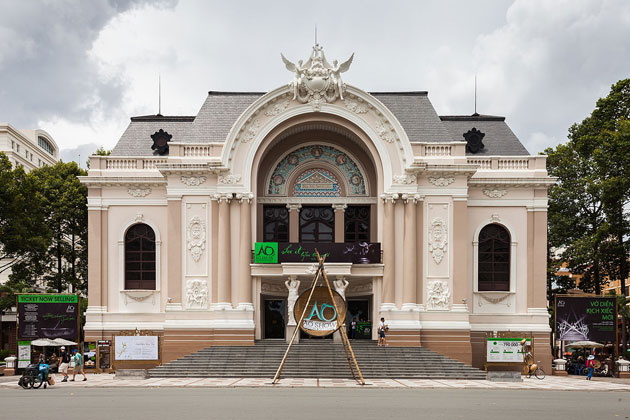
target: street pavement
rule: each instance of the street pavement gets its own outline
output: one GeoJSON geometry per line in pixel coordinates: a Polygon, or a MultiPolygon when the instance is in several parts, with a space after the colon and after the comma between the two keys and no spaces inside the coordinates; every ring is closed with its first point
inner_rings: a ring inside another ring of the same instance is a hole
{"type": "Polygon", "coordinates": [[[363,388],[271,388],[267,387],[199,388],[156,388],[142,387],[102,388],[76,383],[45,390],[26,390],[7,388],[0,390],[0,418],[14,420],[41,418],[56,420],[79,418],[94,420],[130,419],[138,420],[183,419],[231,419],[235,420],[268,419],[278,420],[291,419],[307,420],[366,419],[465,419],[469,420],[492,419],[528,420],[561,419],[579,420],[604,419],[626,419],[630,417],[630,394],[622,391],[594,392],[581,390],[569,391],[557,391],[522,389],[453,389],[399,388],[395,389],[363,388]]]}
{"type": "MultiPolygon", "coordinates": [[[[615,391],[630,392],[630,380],[612,380],[612,378],[599,378],[587,382],[584,377],[568,377],[548,376],[542,380],[534,378],[524,378],[523,382],[494,382],[482,380],[435,380],[413,379],[366,379],[367,386],[362,387],[353,379],[291,378],[282,379],[274,386],[271,378],[164,378],[136,379],[117,379],[111,374],[87,374],[88,381],[82,382],[82,376],[77,376],[77,382],[61,383],[61,375],[55,375],[57,383],[53,388],[73,389],[80,388],[172,388],[176,387],[193,388],[246,388],[250,387],[277,388],[289,387],[296,388],[412,388],[428,389],[432,388],[481,389],[513,389],[536,390],[571,391],[615,391]]],[[[18,389],[17,376],[13,380],[5,377],[0,385],[0,396],[3,389],[18,389]]],[[[630,405],[630,394],[626,396],[630,405]]]]}

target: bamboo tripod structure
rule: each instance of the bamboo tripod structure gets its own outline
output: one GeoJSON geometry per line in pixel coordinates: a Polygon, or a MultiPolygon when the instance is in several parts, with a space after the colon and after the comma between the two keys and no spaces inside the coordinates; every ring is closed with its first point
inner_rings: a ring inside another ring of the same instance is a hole
{"type": "MultiPolygon", "coordinates": [[[[325,256],[323,259],[316,249],[319,265],[312,281],[309,295],[296,327],[289,342],[289,344],[272,382],[272,384],[276,384],[279,380],[283,368],[294,341],[299,331],[306,313],[307,309],[320,276],[322,276],[327,288],[336,313],[340,314],[324,268],[325,256]]],[[[354,379],[361,385],[365,385],[364,379],[349,341],[342,321],[340,324],[339,330],[341,333],[344,349],[351,373],[354,379]],[[354,368],[356,368],[357,374],[355,374],[354,368]]]]}

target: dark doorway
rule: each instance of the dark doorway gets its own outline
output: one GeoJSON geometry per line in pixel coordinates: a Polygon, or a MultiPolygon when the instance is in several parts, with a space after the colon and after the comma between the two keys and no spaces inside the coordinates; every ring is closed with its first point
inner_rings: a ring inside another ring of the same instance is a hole
{"type": "Polygon", "coordinates": [[[346,318],[346,324],[349,338],[360,339],[372,339],[372,327],[370,307],[370,298],[354,298],[347,301],[347,306],[348,308],[346,318]],[[354,334],[352,331],[352,321],[355,320],[356,324],[354,334]]]}
{"type": "Polygon", "coordinates": [[[285,338],[285,324],[286,304],[284,299],[264,299],[264,339],[281,339],[285,338]]]}

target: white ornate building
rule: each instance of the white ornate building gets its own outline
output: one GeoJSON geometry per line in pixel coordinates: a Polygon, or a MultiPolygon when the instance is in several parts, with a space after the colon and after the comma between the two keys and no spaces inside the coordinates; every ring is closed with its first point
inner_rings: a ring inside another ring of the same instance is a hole
{"type": "Polygon", "coordinates": [[[326,270],[347,298],[350,317],[370,323],[384,316],[390,325],[389,344],[401,346],[423,346],[479,367],[482,360],[486,332],[515,331],[534,334],[538,360],[550,365],[548,313],[546,307],[546,257],[547,189],[554,182],[547,174],[544,156],[531,156],[500,117],[483,115],[438,117],[425,92],[369,93],[343,82],[340,75],[350,67],[352,57],[341,65],[328,63],[320,46],[316,45],[306,63],[294,64],[283,57],[286,67],[295,74],[291,83],[267,93],[210,92],[196,117],[146,116],[133,118],[110,156],[92,156],[89,175],[81,180],[89,187],[89,305],[85,329],[87,339],[109,338],[119,330],[148,329],[163,333],[165,361],[213,345],[253,345],[255,340],[283,338],[292,327],[286,308],[309,285],[311,261],[303,252],[316,247],[330,253],[326,270]],[[277,264],[254,263],[253,252],[255,242],[278,242],[281,253],[277,264]]]}

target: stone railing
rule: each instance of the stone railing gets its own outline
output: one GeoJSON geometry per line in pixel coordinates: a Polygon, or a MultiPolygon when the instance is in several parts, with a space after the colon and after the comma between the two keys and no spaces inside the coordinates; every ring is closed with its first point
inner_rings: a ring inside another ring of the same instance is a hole
{"type": "MultiPolygon", "coordinates": [[[[169,161],[165,158],[145,158],[115,157],[106,156],[100,158],[100,169],[117,170],[132,170],[145,169],[149,170],[156,169],[158,164],[164,164],[169,161]]],[[[93,156],[90,162],[98,162],[93,156]]],[[[95,165],[93,169],[98,169],[95,165]]]]}
{"type": "Polygon", "coordinates": [[[129,169],[137,169],[137,165],[138,159],[124,158],[114,158],[108,157],[104,159],[105,161],[105,166],[103,169],[128,170],[129,169]]]}
{"type": "Polygon", "coordinates": [[[452,145],[424,145],[424,156],[430,157],[443,156],[452,156],[452,145]]]}
{"type": "Polygon", "coordinates": [[[480,170],[513,170],[517,171],[522,170],[542,170],[546,169],[546,156],[532,156],[518,157],[504,156],[478,157],[468,156],[467,161],[469,164],[478,165],[480,170]]]}
{"type": "Polygon", "coordinates": [[[183,157],[208,157],[212,156],[211,151],[212,153],[212,146],[206,145],[182,145],[183,153],[183,157]]]}

